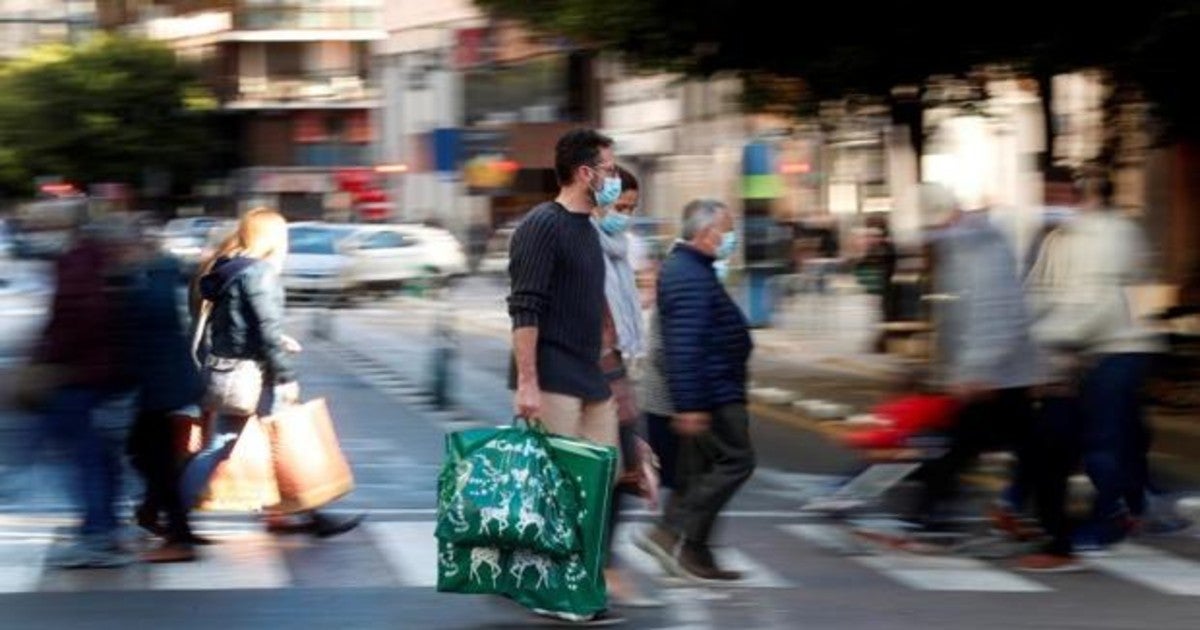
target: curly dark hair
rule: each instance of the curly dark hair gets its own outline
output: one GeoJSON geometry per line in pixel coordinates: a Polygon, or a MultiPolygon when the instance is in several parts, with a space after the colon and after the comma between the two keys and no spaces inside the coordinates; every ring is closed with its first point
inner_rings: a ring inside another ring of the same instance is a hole
{"type": "Polygon", "coordinates": [[[573,183],[575,170],[581,166],[595,166],[599,160],[601,149],[612,147],[615,142],[609,137],[604,135],[593,129],[577,129],[564,134],[557,142],[555,150],[555,173],[561,187],[573,183]]]}

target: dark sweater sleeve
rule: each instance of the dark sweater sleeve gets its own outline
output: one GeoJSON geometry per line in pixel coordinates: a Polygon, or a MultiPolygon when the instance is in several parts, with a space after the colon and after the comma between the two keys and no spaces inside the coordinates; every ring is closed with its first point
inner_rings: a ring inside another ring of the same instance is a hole
{"type": "Polygon", "coordinates": [[[709,282],[699,274],[684,272],[666,281],[660,292],[660,315],[665,353],[665,372],[674,407],[677,412],[709,411],[712,407],[710,380],[708,376],[708,364],[715,359],[708,352],[707,338],[712,332],[712,303],[709,282]]]}
{"type": "Polygon", "coordinates": [[[547,306],[556,255],[555,232],[553,222],[555,218],[552,212],[535,211],[524,220],[513,234],[510,246],[509,272],[511,284],[508,306],[513,328],[538,327],[547,306]]]}

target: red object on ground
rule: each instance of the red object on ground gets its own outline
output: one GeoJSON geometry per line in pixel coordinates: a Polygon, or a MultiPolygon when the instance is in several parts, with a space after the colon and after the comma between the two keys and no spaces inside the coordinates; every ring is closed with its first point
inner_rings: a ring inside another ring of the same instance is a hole
{"type": "Polygon", "coordinates": [[[850,447],[861,449],[882,449],[902,447],[906,439],[920,432],[943,429],[952,425],[960,408],[960,403],[952,397],[941,395],[910,395],[878,405],[871,413],[876,416],[888,421],[888,425],[851,432],[843,438],[850,447]]]}

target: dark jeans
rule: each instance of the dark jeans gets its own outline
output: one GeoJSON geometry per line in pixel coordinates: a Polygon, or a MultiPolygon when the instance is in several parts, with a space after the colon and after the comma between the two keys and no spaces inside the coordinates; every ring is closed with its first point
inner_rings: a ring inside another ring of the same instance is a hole
{"type": "Polygon", "coordinates": [[[1080,434],[1083,428],[1083,419],[1078,399],[1074,397],[1048,396],[1040,400],[1033,434],[1034,440],[1030,458],[1025,467],[1031,471],[1033,492],[1038,519],[1049,539],[1042,551],[1057,555],[1069,555],[1072,550],[1072,526],[1067,515],[1067,499],[1069,478],[1079,459],[1080,434]]]}
{"type": "Polygon", "coordinates": [[[69,386],[60,389],[54,393],[44,413],[45,429],[49,437],[66,448],[67,452],[76,464],[77,482],[77,497],[81,504],[83,519],[80,532],[85,537],[114,537],[118,527],[116,504],[120,478],[120,461],[117,451],[96,425],[94,413],[105,396],[96,388],[69,386]]]}
{"type": "Polygon", "coordinates": [[[1147,354],[1117,354],[1105,356],[1084,378],[1080,393],[1082,408],[1085,420],[1083,430],[1083,455],[1085,470],[1097,490],[1092,515],[1097,520],[1109,519],[1127,509],[1135,515],[1145,512],[1145,489],[1148,482],[1148,453],[1150,434],[1142,414],[1140,391],[1150,360],[1147,354]]]}
{"type": "Polygon", "coordinates": [[[167,517],[168,539],[178,541],[187,540],[191,535],[187,512],[180,495],[179,486],[179,468],[174,450],[174,421],[167,411],[142,410],[137,416],[128,436],[127,450],[132,465],[142,476],[145,482],[145,494],[144,505],[147,513],[157,519],[159,512],[165,512],[167,517]]]}
{"type": "Polygon", "coordinates": [[[724,405],[713,411],[711,430],[701,435],[681,438],[675,490],[664,509],[663,525],[672,531],[682,533],[686,541],[693,544],[707,544],[719,513],[736,492],[752,476],[756,463],[748,429],[748,414],[745,404],[724,405]]]}
{"type": "Polygon", "coordinates": [[[927,464],[921,472],[924,484],[918,508],[919,514],[928,519],[957,494],[959,475],[975,462],[982,453],[991,450],[1014,450],[1020,463],[1015,469],[1020,477],[1013,482],[1019,486],[1028,487],[1032,468],[1024,463],[1029,461],[1033,420],[1033,409],[1028,387],[997,390],[986,397],[967,404],[961,411],[957,420],[949,432],[950,443],[947,452],[941,457],[927,464]]]}

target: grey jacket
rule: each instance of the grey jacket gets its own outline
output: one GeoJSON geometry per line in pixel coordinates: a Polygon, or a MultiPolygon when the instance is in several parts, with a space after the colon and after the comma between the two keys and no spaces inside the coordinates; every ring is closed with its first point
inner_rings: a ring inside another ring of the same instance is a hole
{"type": "Polygon", "coordinates": [[[935,282],[938,292],[946,297],[936,308],[937,357],[945,384],[982,383],[1001,389],[1030,386],[1039,382],[1038,355],[1030,333],[1031,319],[1018,273],[1015,257],[1006,238],[982,213],[971,213],[954,227],[941,232],[935,244],[937,263],[935,282]]]}

